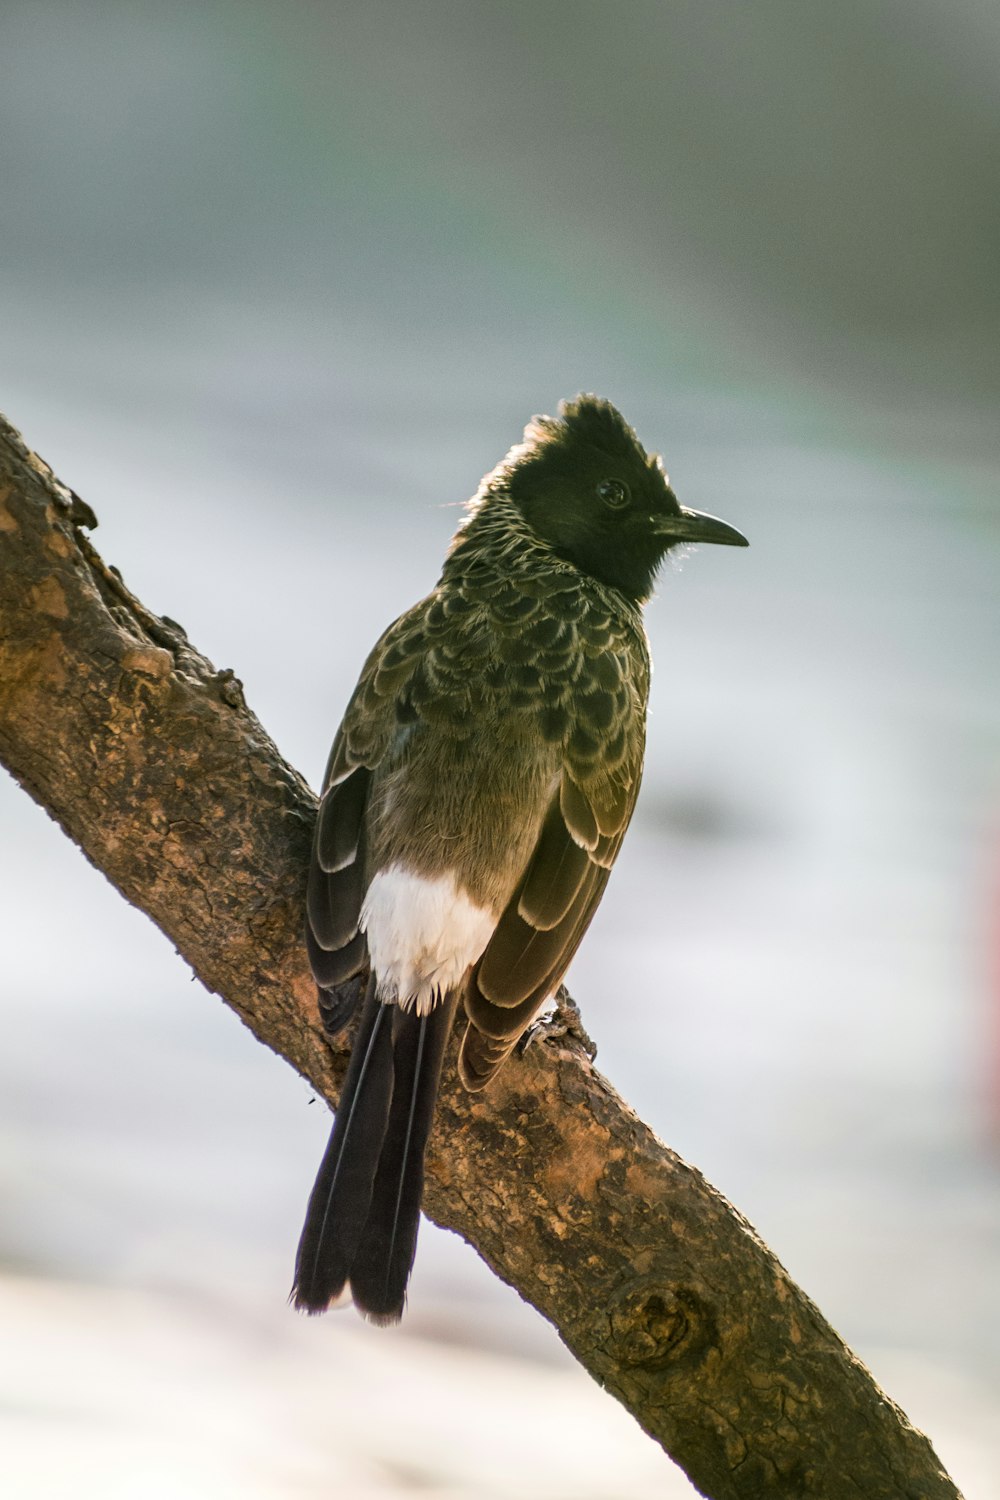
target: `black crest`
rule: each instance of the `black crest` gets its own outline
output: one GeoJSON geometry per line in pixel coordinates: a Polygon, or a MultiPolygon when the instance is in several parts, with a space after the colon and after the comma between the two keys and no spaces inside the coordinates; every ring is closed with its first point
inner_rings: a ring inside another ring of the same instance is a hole
{"type": "Polygon", "coordinates": [[[543,462],[547,459],[561,460],[565,453],[589,449],[607,458],[631,466],[648,466],[652,462],[631,426],[611,402],[594,394],[584,393],[560,403],[558,417],[536,416],[525,430],[524,443],[517,453],[521,463],[543,462]]]}

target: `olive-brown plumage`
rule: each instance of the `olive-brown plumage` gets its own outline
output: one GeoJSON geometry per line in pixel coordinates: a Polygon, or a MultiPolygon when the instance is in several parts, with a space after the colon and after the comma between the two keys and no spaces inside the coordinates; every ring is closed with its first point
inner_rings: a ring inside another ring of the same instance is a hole
{"type": "Polygon", "coordinates": [[[458,1067],[466,1088],[484,1089],[562,979],[595,911],[633,811],[641,779],[650,666],[640,612],[663,554],[678,541],[746,542],[725,523],[680,508],[657,458],[649,458],[615,407],[593,396],[562,405],[559,419],[537,418],[501,465],[484,480],[453,542],[436,589],[389,628],[369,655],[335,741],[324,782],[308,886],[307,945],[328,1030],[345,1025],[362,994],[361,975],[370,966],[360,1025],[331,1140],[311,1200],[298,1252],[294,1300],[310,1312],[323,1309],[349,1285],[358,1308],[379,1323],[400,1317],[416,1239],[426,1146],[447,1034],[457,1007],[465,1020],[458,1067]]]}

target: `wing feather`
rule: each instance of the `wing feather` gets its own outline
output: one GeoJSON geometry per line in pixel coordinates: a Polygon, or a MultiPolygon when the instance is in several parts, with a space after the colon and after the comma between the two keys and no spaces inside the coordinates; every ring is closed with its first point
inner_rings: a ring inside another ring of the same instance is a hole
{"type": "Polygon", "coordinates": [[[314,836],[307,890],[306,949],[320,993],[324,1021],[335,1027],[350,1015],[349,997],[336,993],[366,967],[368,960],[367,940],[358,928],[365,891],[365,826],[373,773],[386,756],[398,725],[398,698],[419,662],[428,603],[424,600],[391,625],[369,654],[329,755],[314,836]]]}
{"type": "Polygon", "coordinates": [[[358,852],[369,788],[371,773],[366,767],[357,767],[334,785],[329,786],[322,799],[317,822],[314,846],[314,857],[321,871],[327,874],[336,874],[355,862],[358,852]]]}
{"type": "Polygon", "coordinates": [[[362,852],[360,846],[355,857],[348,865],[331,874],[324,872],[318,859],[314,856],[311,862],[307,888],[307,915],[309,927],[318,946],[328,952],[342,948],[352,940],[357,933],[364,893],[362,852]]]}
{"type": "Polygon", "coordinates": [[[520,891],[517,913],[530,927],[541,933],[556,928],[571,908],[590,866],[587,850],[570,837],[558,797],[554,798],[544,821],[536,848],[520,891]]]}
{"type": "Polygon", "coordinates": [[[586,850],[593,850],[596,846],[599,835],[598,825],[593,806],[571,775],[564,773],[560,790],[560,807],[565,826],[579,845],[586,850]]]}
{"type": "MultiPolygon", "coordinates": [[[[314,977],[321,992],[331,992],[359,973],[368,959],[366,936],[358,930],[364,894],[364,821],[371,776],[367,767],[359,766],[347,772],[343,780],[328,785],[320,802],[307,885],[306,914],[306,948],[314,977]]],[[[338,738],[331,759],[331,770],[342,757],[338,738]]]]}
{"type": "Polygon", "coordinates": [[[481,1090],[500,1069],[543,1004],[557,989],[597,909],[638,792],[638,775],[627,777],[622,825],[613,836],[600,834],[593,811],[594,845],[590,850],[581,847],[575,834],[584,820],[577,801],[586,802],[586,792],[574,781],[571,794],[564,793],[569,774],[564,772],[561,787],[550,805],[528,870],[504,911],[481,958],[470,973],[464,997],[467,1025],[459,1057],[459,1070],[467,1089],[481,1090]],[[573,813],[575,828],[570,828],[565,809],[573,813]]]}

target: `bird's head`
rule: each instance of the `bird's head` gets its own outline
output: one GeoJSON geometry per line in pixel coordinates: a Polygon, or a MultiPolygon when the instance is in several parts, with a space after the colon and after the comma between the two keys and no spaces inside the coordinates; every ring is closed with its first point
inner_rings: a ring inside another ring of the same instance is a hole
{"type": "Polygon", "coordinates": [[[610,402],[587,393],[560,404],[558,417],[537,416],[526,429],[523,443],[514,448],[492,478],[500,481],[532,531],[558,555],[639,603],[649,596],[656,571],[668,550],[679,543],[710,542],[743,546],[749,545],[739,531],[716,518],[680,507],[658,456],[647,454],[627,422],[610,402]]]}

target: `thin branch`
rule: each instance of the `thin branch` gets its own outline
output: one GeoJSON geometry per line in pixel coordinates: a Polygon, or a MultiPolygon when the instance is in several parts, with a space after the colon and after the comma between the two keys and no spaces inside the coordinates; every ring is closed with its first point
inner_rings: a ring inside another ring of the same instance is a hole
{"type": "MultiPolygon", "coordinates": [[[[426,1208],[436,1221],[464,1235],[494,1270],[553,1323],[580,1361],[714,1500],[823,1496],[825,1500],[954,1500],[958,1494],[923,1435],[912,1428],[743,1219],[700,1175],[654,1137],[595,1069],[579,1044],[568,1038],[529,1049],[481,1096],[445,1088],[430,1154],[426,1208]]],[[[130,902],[149,914],[208,988],[220,994],[254,1032],[334,1103],[344,1059],[324,1039],[299,937],[315,799],[244,704],[239,681],[195,652],[178,626],[146,610],[95,552],[82,530],[96,524],[88,506],[61,486],[0,417],[0,758],[130,902]]]]}

